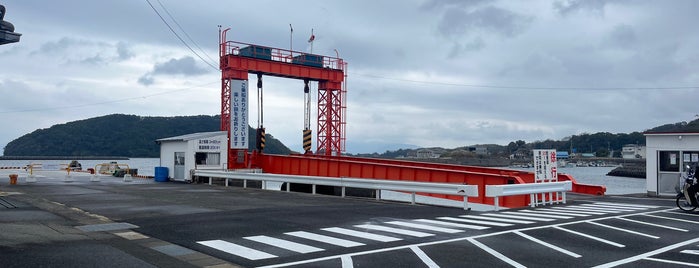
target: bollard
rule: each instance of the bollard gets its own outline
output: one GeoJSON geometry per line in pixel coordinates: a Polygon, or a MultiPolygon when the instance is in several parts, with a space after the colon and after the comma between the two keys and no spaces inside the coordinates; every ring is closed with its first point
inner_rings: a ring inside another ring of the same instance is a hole
{"type": "Polygon", "coordinates": [[[126,182],[131,182],[132,180],[132,176],[129,174],[125,174],[123,178],[123,181],[126,182]]]}
{"type": "Polygon", "coordinates": [[[9,177],[10,181],[10,185],[16,185],[17,183],[18,174],[10,174],[9,177]]]}

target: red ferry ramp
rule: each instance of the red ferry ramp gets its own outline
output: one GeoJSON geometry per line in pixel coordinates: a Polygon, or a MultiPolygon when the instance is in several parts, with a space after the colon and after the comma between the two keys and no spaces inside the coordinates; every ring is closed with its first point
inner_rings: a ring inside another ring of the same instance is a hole
{"type": "MultiPolygon", "coordinates": [[[[266,173],[312,176],[364,178],[428,182],[450,183],[474,185],[478,186],[479,197],[468,197],[469,202],[494,205],[494,198],[484,196],[486,185],[496,185],[534,183],[534,173],[521,171],[504,169],[407,161],[339,156],[307,155],[291,155],[287,156],[262,154],[251,155],[254,163],[266,173]]],[[[605,186],[579,184],[572,176],[565,174],[559,174],[559,181],[571,181],[573,185],[572,192],[581,194],[602,195],[607,191],[605,186]]],[[[525,195],[500,197],[500,205],[507,207],[523,207],[530,205],[530,195],[525,195]]],[[[434,194],[423,194],[435,197],[463,201],[463,197],[434,194]]]]}

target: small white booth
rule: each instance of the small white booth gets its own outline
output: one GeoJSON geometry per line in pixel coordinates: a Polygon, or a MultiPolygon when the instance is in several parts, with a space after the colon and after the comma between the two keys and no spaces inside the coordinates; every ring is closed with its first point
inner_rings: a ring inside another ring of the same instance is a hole
{"type": "Polygon", "coordinates": [[[228,140],[226,131],[217,131],[215,132],[204,132],[159,139],[155,141],[160,145],[160,165],[168,168],[168,176],[170,180],[179,181],[190,181],[192,180],[190,171],[196,169],[212,169],[221,170],[226,168],[227,162],[227,148],[228,140]]]}
{"type": "Polygon", "coordinates": [[[699,161],[699,133],[694,132],[692,133],[646,133],[646,172],[647,192],[649,196],[673,196],[677,194],[676,187],[678,187],[686,165],[695,166],[699,161]]]}

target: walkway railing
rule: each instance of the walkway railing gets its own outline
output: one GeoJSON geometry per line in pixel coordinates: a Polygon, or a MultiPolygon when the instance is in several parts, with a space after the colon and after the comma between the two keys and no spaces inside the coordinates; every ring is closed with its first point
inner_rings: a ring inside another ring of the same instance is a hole
{"type": "Polygon", "coordinates": [[[541,194],[545,196],[545,193],[557,193],[555,199],[549,194],[549,201],[551,204],[561,202],[564,204],[566,203],[566,191],[572,191],[572,181],[566,181],[562,182],[556,182],[534,183],[519,184],[497,185],[486,185],[485,194],[486,197],[493,197],[494,199],[495,210],[499,210],[499,198],[503,196],[524,195],[529,194],[531,202],[529,206],[534,207],[539,204],[537,204],[534,197],[535,194],[541,194]],[[558,195],[558,193],[561,193],[562,197],[558,195]]]}

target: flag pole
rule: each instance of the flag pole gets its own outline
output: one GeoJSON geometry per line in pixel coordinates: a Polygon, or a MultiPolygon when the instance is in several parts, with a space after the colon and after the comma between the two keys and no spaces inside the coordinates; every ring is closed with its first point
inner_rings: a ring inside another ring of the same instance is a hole
{"type": "Polygon", "coordinates": [[[293,51],[293,28],[291,24],[289,24],[290,28],[290,51],[293,51]]]}

